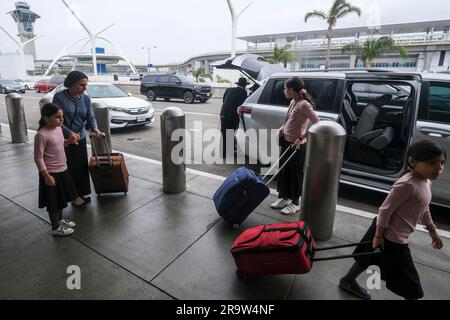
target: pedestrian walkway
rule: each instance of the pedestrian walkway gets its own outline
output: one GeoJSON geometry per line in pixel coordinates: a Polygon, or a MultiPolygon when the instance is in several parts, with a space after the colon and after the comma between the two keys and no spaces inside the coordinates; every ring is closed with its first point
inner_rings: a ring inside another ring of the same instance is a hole
{"type": "MultiPolygon", "coordinates": [[[[244,229],[260,224],[276,223],[296,219],[282,216],[268,206],[276,197],[272,193],[239,230],[234,230],[218,217],[212,199],[213,194],[222,182],[220,178],[194,171],[187,171],[187,193],[173,195],[163,194],[161,166],[157,162],[133,157],[126,158],[130,174],[129,194],[93,196],[93,201],[84,210],[70,206],[64,211],[67,218],[77,223],[76,231],[71,238],[57,238],[50,236],[50,227],[47,212],[38,208],[38,175],[33,159],[32,138],[28,144],[11,144],[8,127],[3,126],[0,138],[0,299],[181,299],[185,300],[272,299],[280,300],[317,299],[350,300],[354,298],[336,287],[340,278],[352,264],[351,259],[316,263],[309,274],[272,276],[243,281],[236,278],[234,261],[229,251],[234,240],[244,229]],[[81,271],[81,290],[68,290],[67,283],[69,266],[78,266],[81,271]]],[[[422,280],[426,299],[450,299],[450,240],[445,237],[443,251],[434,251],[431,247],[431,240],[426,233],[416,231],[411,240],[412,253],[422,280]]],[[[318,244],[322,246],[357,242],[371,223],[370,219],[338,210],[336,217],[334,239],[318,244]]],[[[374,300],[400,299],[383,287],[371,291],[374,300]]],[[[358,280],[364,285],[371,274],[363,274],[358,280]]],[[[342,249],[337,252],[342,254],[349,251],[342,249]]]]}

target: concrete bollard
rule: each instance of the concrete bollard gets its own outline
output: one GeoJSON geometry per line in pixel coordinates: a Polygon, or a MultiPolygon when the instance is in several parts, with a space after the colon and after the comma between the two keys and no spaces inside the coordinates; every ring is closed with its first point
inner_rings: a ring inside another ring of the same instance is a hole
{"type": "Polygon", "coordinates": [[[186,166],[184,157],[186,145],[184,135],[178,140],[180,141],[172,141],[172,135],[177,129],[181,129],[184,134],[186,126],[186,121],[184,111],[176,107],[170,107],[165,109],[161,115],[161,134],[162,156],[163,192],[171,194],[186,192],[186,166]],[[172,154],[176,146],[179,151],[176,155],[172,154]]]}
{"type": "Polygon", "coordinates": [[[106,143],[109,148],[109,151],[106,147],[105,143],[96,139],[91,140],[91,144],[95,144],[95,149],[98,154],[104,154],[111,153],[112,151],[111,137],[110,122],[111,120],[108,106],[103,102],[93,102],[92,105],[93,112],[97,122],[98,128],[101,132],[105,134],[106,143]]]}
{"type": "Polygon", "coordinates": [[[11,136],[12,143],[25,143],[28,141],[27,126],[22,97],[16,93],[9,93],[5,98],[6,105],[9,124],[10,128],[11,136]]]}
{"type": "Polygon", "coordinates": [[[326,241],[332,238],[339,187],[340,176],[346,139],[346,132],[344,128],[336,122],[330,121],[321,121],[310,128],[308,134],[308,142],[305,162],[304,177],[301,202],[301,214],[300,219],[306,222],[309,226],[316,241],[326,241]]]}

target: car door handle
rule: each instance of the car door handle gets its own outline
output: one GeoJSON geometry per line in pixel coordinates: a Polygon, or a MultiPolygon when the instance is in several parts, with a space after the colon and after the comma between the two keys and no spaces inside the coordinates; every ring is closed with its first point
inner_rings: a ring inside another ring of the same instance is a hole
{"type": "Polygon", "coordinates": [[[444,137],[446,138],[450,136],[450,131],[436,129],[426,128],[421,128],[420,131],[423,134],[435,137],[444,137]]]}

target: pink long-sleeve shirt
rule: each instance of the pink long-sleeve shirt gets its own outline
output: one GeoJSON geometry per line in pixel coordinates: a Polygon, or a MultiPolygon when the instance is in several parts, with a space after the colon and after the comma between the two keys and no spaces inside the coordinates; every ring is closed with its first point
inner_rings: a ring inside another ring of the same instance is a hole
{"type": "Polygon", "coordinates": [[[297,138],[301,138],[302,140],[301,144],[307,143],[306,135],[308,126],[310,121],[314,124],[320,121],[320,120],[314,111],[313,106],[306,100],[300,100],[296,102],[293,99],[288,110],[288,117],[283,130],[285,139],[287,142],[294,143],[297,138]]]}
{"type": "Polygon", "coordinates": [[[38,168],[39,172],[46,170],[50,173],[60,173],[67,170],[67,161],[64,148],[65,141],[61,127],[57,127],[56,129],[52,130],[43,129],[39,130],[34,139],[34,160],[38,168]]]}
{"type": "Polygon", "coordinates": [[[422,180],[416,177],[411,173],[407,173],[398,180],[393,186],[389,194],[380,208],[377,221],[377,225],[385,229],[384,234],[385,238],[393,242],[401,244],[408,244],[409,235],[415,230],[417,223],[424,225],[429,231],[437,229],[434,224],[430,213],[429,206],[432,198],[431,187],[431,182],[428,180],[422,180]]]}

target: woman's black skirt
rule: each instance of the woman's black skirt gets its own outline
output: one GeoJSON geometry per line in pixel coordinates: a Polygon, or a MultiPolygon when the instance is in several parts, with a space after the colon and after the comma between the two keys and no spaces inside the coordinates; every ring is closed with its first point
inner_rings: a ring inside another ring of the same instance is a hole
{"type": "Polygon", "coordinates": [[[72,178],[79,195],[89,195],[91,192],[89,171],[88,162],[88,156],[87,152],[86,139],[80,140],[78,145],[70,145],[65,148],[68,169],[72,178]]]}
{"type": "MultiPolygon", "coordinates": [[[[304,164],[306,152],[306,144],[303,144],[295,155],[283,169],[280,173],[278,177],[277,191],[279,192],[279,198],[292,200],[297,203],[302,192],[304,171],[304,164]]],[[[291,144],[283,139],[280,139],[280,157],[289,149],[291,144]]],[[[280,162],[279,166],[282,167],[292,154],[295,150],[291,148],[287,155],[286,154],[280,162]]]]}
{"type": "MultiPolygon", "coordinates": [[[[376,265],[380,267],[382,280],[386,281],[386,285],[389,290],[398,295],[408,299],[418,299],[422,298],[424,294],[420,281],[419,275],[415,267],[408,245],[398,244],[384,238],[384,249],[382,255],[360,257],[354,258],[362,268],[367,268],[372,265],[376,265]]],[[[375,218],[370,227],[360,242],[373,241],[375,235],[377,219],[375,218]]],[[[356,248],[354,253],[374,252],[372,245],[364,245],[356,248]]]]}
{"type": "Polygon", "coordinates": [[[53,213],[63,209],[67,207],[67,203],[72,201],[78,197],[78,194],[68,170],[64,172],[60,173],[50,173],[56,181],[56,187],[50,187],[45,184],[45,180],[42,174],[39,174],[39,208],[47,208],[47,211],[53,213]]]}

